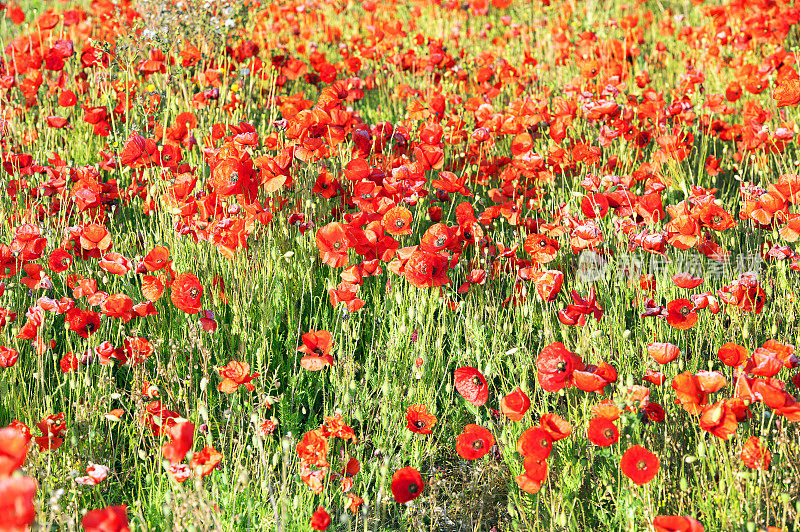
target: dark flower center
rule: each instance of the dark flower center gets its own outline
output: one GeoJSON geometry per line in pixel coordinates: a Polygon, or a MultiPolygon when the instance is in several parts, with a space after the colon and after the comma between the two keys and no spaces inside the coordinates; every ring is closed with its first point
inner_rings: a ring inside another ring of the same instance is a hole
{"type": "Polygon", "coordinates": [[[613,439],[614,433],[612,429],[608,428],[606,428],[603,432],[604,437],[607,439],[613,439]]]}
{"type": "Polygon", "coordinates": [[[560,361],[557,365],[557,370],[559,373],[562,372],[566,371],[566,368],[567,366],[565,361],[560,361]]]}
{"type": "Polygon", "coordinates": [[[438,247],[442,247],[445,245],[446,241],[445,237],[442,236],[442,237],[437,238],[434,243],[435,246],[438,247]]]}
{"type": "Polygon", "coordinates": [[[341,249],[342,245],[342,243],[338,241],[337,241],[333,243],[333,248],[337,250],[341,249]]]}
{"type": "Polygon", "coordinates": [[[395,226],[398,228],[400,228],[404,227],[405,223],[402,219],[397,219],[395,222],[395,226]]]}
{"type": "Polygon", "coordinates": [[[475,377],[472,377],[471,381],[474,386],[480,387],[483,384],[478,376],[473,376],[475,377]]]}
{"type": "Polygon", "coordinates": [[[542,448],[546,448],[549,446],[549,442],[547,439],[543,438],[540,442],[540,447],[542,448]]]}
{"type": "Polygon", "coordinates": [[[413,495],[419,491],[419,488],[417,484],[412,482],[408,486],[408,492],[413,495]]]}
{"type": "Polygon", "coordinates": [[[191,288],[189,291],[189,295],[192,299],[197,298],[199,294],[197,293],[199,292],[197,288],[195,287],[196,288],[191,288]]]}
{"type": "Polygon", "coordinates": [[[647,465],[645,461],[643,460],[641,460],[636,463],[636,465],[637,469],[641,471],[647,469],[647,465]]]}
{"type": "Polygon", "coordinates": [[[482,440],[476,440],[472,442],[472,447],[477,450],[480,449],[484,448],[484,444],[482,440]]]}
{"type": "Polygon", "coordinates": [[[416,420],[413,422],[414,426],[418,429],[421,429],[425,427],[426,425],[426,423],[422,420],[416,420]]]}

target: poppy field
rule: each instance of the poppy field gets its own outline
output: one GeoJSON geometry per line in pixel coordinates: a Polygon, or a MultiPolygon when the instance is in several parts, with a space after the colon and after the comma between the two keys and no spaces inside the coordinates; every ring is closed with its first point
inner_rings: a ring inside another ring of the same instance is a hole
{"type": "Polygon", "coordinates": [[[800,256],[800,153],[800,9],[790,0],[538,0],[276,0],[0,0],[0,531],[34,530],[519,531],[800,531],[800,256]]]}

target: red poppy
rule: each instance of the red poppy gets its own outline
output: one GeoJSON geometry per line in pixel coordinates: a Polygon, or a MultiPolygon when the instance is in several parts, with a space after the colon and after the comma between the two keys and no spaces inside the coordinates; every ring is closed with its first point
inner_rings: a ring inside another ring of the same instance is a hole
{"type": "Polygon", "coordinates": [[[95,333],[99,328],[101,321],[100,315],[96,312],[83,310],[76,308],[72,308],[65,314],[65,321],[68,325],[71,331],[77,332],[80,337],[85,338],[95,333]]]}
{"type": "Polygon", "coordinates": [[[525,430],[518,439],[516,446],[517,452],[524,457],[531,457],[537,460],[544,460],[548,458],[552,450],[553,439],[549,432],[542,427],[536,426],[525,430]]]}
{"type": "Polygon", "coordinates": [[[660,516],[655,517],[652,524],[655,532],[704,532],[705,529],[701,523],[692,517],[678,516],[660,516]]]}
{"type": "Polygon", "coordinates": [[[412,230],[411,226],[413,219],[411,212],[407,208],[400,206],[395,206],[387,211],[382,218],[382,224],[386,233],[396,236],[411,234],[412,230]]]}
{"type": "Polygon", "coordinates": [[[771,461],[771,454],[769,450],[764,447],[758,437],[752,436],[745,441],[740,456],[746,467],[753,469],[760,469],[764,470],[768,469],[771,461]]]}
{"type": "Polygon", "coordinates": [[[157,301],[163,294],[165,287],[162,281],[158,277],[150,275],[144,275],[142,278],[141,291],[144,298],[151,302],[157,301]]]}
{"type": "Polygon", "coordinates": [[[532,261],[538,264],[545,264],[553,261],[556,257],[559,249],[559,245],[557,241],[544,235],[534,233],[528,235],[524,243],[523,248],[531,257],[532,261]]]}
{"type": "Polygon", "coordinates": [[[500,411],[512,421],[520,421],[531,406],[530,398],[518,387],[515,391],[510,393],[502,398],[500,404],[500,411]]]}
{"type": "Polygon", "coordinates": [[[312,530],[323,531],[327,530],[331,522],[331,517],[322,505],[318,505],[317,509],[315,511],[312,515],[310,523],[312,530]]]}
{"type": "Polygon", "coordinates": [[[572,427],[570,423],[562,418],[558,414],[550,413],[544,413],[540,418],[540,426],[545,429],[554,441],[558,441],[571,435],[572,431],[572,427]]]}
{"type": "Polygon", "coordinates": [[[202,304],[203,287],[197,277],[191,273],[184,273],[177,276],[171,285],[171,300],[175,307],[188,314],[196,314],[200,312],[202,304]]]}
{"type": "Polygon", "coordinates": [[[535,283],[537,295],[544,301],[550,302],[555,300],[563,285],[564,277],[563,273],[557,270],[547,270],[545,271],[536,273],[531,276],[531,280],[535,283]]]}
{"type": "Polygon", "coordinates": [[[57,248],[51,252],[48,258],[48,268],[55,273],[59,273],[67,270],[72,264],[72,255],[63,248],[57,248]]]}
{"type": "Polygon", "coordinates": [[[596,416],[590,420],[587,430],[587,438],[594,444],[601,447],[607,447],[617,442],[619,438],[619,432],[615,424],[611,421],[604,417],[596,416]]]}
{"type": "Polygon", "coordinates": [[[200,476],[207,476],[219,465],[223,457],[223,455],[212,446],[206,446],[202,449],[193,455],[189,465],[194,471],[199,472],[200,476]]]}
{"type": "Polygon", "coordinates": [[[667,311],[667,322],[673,327],[680,330],[684,330],[692,328],[697,322],[699,318],[694,309],[694,304],[688,299],[677,299],[667,303],[666,309],[667,311]]]}
{"type": "Polygon", "coordinates": [[[316,244],[319,251],[322,262],[327,265],[336,268],[347,266],[349,260],[347,251],[351,247],[343,224],[339,222],[331,222],[318,230],[316,234],[316,244]]]}
{"type": "Polygon", "coordinates": [[[81,524],[86,532],[129,532],[130,530],[128,523],[127,510],[127,505],[118,505],[90,511],[82,519],[81,524]]]}
{"type": "Polygon", "coordinates": [[[194,424],[190,422],[182,422],[169,427],[166,432],[170,440],[162,446],[162,454],[164,458],[174,464],[181,462],[185,459],[186,455],[192,448],[195,428],[194,424]]]}
{"type": "Polygon", "coordinates": [[[4,346],[0,346],[0,368],[6,368],[11,367],[17,362],[19,354],[16,350],[4,346]]]}
{"type": "Polygon", "coordinates": [[[172,262],[170,259],[170,252],[168,247],[156,246],[144,256],[143,263],[147,271],[154,272],[170,266],[172,262]]]}
{"type": "Polygon", "coordinates": [[[426,405],[416,404],[415,405],[409,406],[406,413],[407,427],[410,430],[415,433],[422,434],[428,434],[432,433],[432,427],[437,423],[437,418],[428,412],[426,405]]]}
{"type": "Polygon", "coordinates": [[[421,475],[417,470],[411,467],[406,467],[395,472],[392,478],[390,489],[397,502],[402,504],[412,500],[421,495],[424,485],[421,475]]]}
{"type": "Polygon", "coordinates": [[[660,364],[666,364],[677,359],[680,354],[680,349],[676,346],[670,343],[650,343],[647,345],[648,355],[660,364]]]}
{"type": "Polygon", "coordinates": [[[445,257],[437,253],[425,251],[420,249],[413,252],[406,263],[403,273],[407,280],[414,286],[422,288],[440,287],[448,284],[450,280],[447,275],[449,263],[445,257]]]}
{"type": "Polygon", "coordinates": [[[495,439],[489,430],[478,425],[467,424],[462,433],[458,435],[456,445],[456,452],[463,458],[469,460],[474,460],[482,457],[488,453],[491,448],[495,443],[495,439]]]}
{"type": "Polygon", "coordinates": [[[786,79],[781,82],[779,82],[773,92],[772,97],[776,102],[778,107],[797,106],[800,102],[800,79],[786,79]]]}
{"type": "Polygon", "coordinates": [[[16,429],[11,427],[0,428],[0,478],[8,476],[14,471],[20,468],[26,459],[28,447],[28,440],[23,433],[16,429]]]}
{"type": "Polygon", "coordinates": [[[12,531],[19,530],[28,530],[29,526],[33,525],[36,516],[35,497],[38,485],[34,478],[22,476],[0,477],[0,529],[12,531]]]}
{"type": "Polygon", "coordinates": [[[454,374],[455,388],[467,401],[475,406],[481,406],[485,404],[488,399],[488,385],[486,380],[480,371],[472,367],[462,367],[455,370],[454,374]]]}
{"type": "Polygon", "coordinates": [[[659,471],[660,463],[657,456],[641,445],[634,445],[625,451],[620,462],[620,470],[637,485],[643,485],[653,480],[659,471]]]}
{"type": "Polygon", "coordinates": [[[561,342],[554,342],[545,347],[540,353],[537,359],[537,376],[540,384],[545,392],[556,392],[562,388],[569,387],[573,384],[572,379],[574,370],[583,368],[583,363],[581,358],[573,353],[569,352],[561,342]]]}
{"type": "Polygon", "coordinates": [[[333,364],[333,358],[330,352],[332,348],[332,336],[328,330],[320,330],[318,331],[310,331],[301,337],[302,344],[297,350],[305,355],[301,358],[301,367],[310,371],[319,371],[325,367],[333,364]]]}
{"type": "Polygon", "coordinates": [[[236,392],[240,386],[244,386],[249,391],[255,391],[255,386],[250,382],[260,375],[257,373],[249,374],[250,370],[250,365],[248,362],[230,361],[227,366],[219,368],[219,372],[223,380],[217,387],[219,391],[230,394],[236,392]]]}
{"type": "Polygon", "coordinates": [[[701,413],[699,422],[700,428],[711,433],[724,440],[728,440],[736,431],[738,424],[735,413],[727,401],[722,400],[710,405],[704,407],[701,413]]]}
{"type": "Polygon", "coordinates": [[[748,357],[748,350],[744,347],[734,343],[729,342],[722,345],[719,349],[717,355],[722,362],[728,366],[735,367],[740,366],[746,362],[748,357]]]}

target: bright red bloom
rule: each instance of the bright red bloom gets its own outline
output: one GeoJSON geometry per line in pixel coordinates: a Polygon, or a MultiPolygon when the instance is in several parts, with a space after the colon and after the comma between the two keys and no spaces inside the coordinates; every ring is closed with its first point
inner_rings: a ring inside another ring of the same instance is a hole
{"type": "Polygon", "coordinates": [[[699,422],[700,428],[711,433],[724,440],[729,439],[736,431],[738,424],[735,413],[727,401],[722,400],[710,405],[704,407],[701,413],[699,422]]]}
{"type": "Polygon", "coordinates": [[[658,516],[654,518],[653,523],[654,532],[704,532],[705,529],[701,523],[692,517],[678,516],[658,516]]]}
{"type": "Polygon", "coordinates": [[[666,319],[669,324],[673,327],[680,330],[685,330],[693,327],[697,322],[699,318],[694,309],[694,304],[688,299],[677,299],[667,303],[666,309],[667,313],[666,319]]]}
{"type": "Polygon", "coordinates": [[[462,367],[455,370],[454,374],[455,388],[467,401],[475,406],[481,406],[485,404],[488,399],[488,385],[486,380],[480,371],[472,367],[462,367]]]}
{"type": "Polygon", "coordinates": [[[218,390],[230,394],[236,392],[240,386],[244,386],[249,391],[254,391],[256,387],[250,383],[260,375],[257,373],[250,375],[250,365],[248,362],[230,361],[227,366],[219,368],[219,372],[223,380],[218,386],[218,390]]]}
{"type": "Polygon", "coordinates": [[[36,515],[34,503],[38,485],[35,479],[28,477],[0,477],[0,530],[14,531],[19,530],[28,530],[29,526],[33,525],[36,515]]]}
{"type": "Polygon", "coordinates": [[[17,362],[19,354],[16,350],[4,346],[0,346],[0,368],[8,368],[13,366],[17,362]]]}
{"type": "Polygon", "coordinates": [[[182,422],[169,427],[166,432],[170,440],[162,446],[162,454],[164,458],[175,464],[183,461],[187,453],[192,449],[195,427],[194,423],[188,422],[182,422]]]}
{"type": "Polygon", "coordinates": [[[626,450],[621,459],[620,464],[621,471],[637,485],[643,485],[653,480],[659,471],[660,463],[657,456],[641,445],[635,445],[626,450]]]}
{"type": "Polygon", "coordinates": [[[594,444],[603,447],[607,447],[617,442],[619,438],[619,432],[615,424],[611,421],[604,417],[596,416],[590,420],[587,430],[587,438],[594,444]]]}
{"type": "Polygon", "coordinates": [[[331,222],[317,231],[316,236],[316,243],[323,263],[335,268],[343,267],[347,265],[349,260],[347,252],[350,246],[350,244],[343,224],[339,222],[331,222]]]}
{"type": "Polygon", "coordinates": [[[177,276],[171,285],[171,301],[178,309],[188,314],[196,314],[200,312],[202,304],[203,287],[196,276],[190,273],[184,273],[177,276]]]}
{"type": "Polygon", "coordinates": [[[549,432],[542,427],[536,426],[525,430],[518,439],[516,446],[517,452],[524,457],[531,457],[536,460],[544,460],[548,458],[552,450],[553,439],[549,432]]]}
{"type": "Polygon", "coordinates": [[[410,430],[415,433],[422,434],[430,434],[432,431],[432,427],[436,424],[437,420],[436,416],[429,414],[426,405],[416,404],[415,405],[409,406],[406,413],[407,427],[410,430]]]}
{"type": "Polygon", "coordinates": [[[327,530],[331,522],[331,517],[322,505],[319,505],[315,511],[312,515],[310,523],[312,530],[323,531],[327,530]]]}
{"type": "Polygon", "coordinates": [[[771,454],[769,450],[764,447],[758,437],[753,436],[747,439],[744,444],[740,456],[746,467],[753,469],[768,469],[771,461],[771,454]]]}
{"type": "Polygon", "coordinates": [[[647,345],[648,355],[661,365],[666,364],[677,359],[680,354],[680,349],[676,346],[670,343],[650,343],[647,345]]]}
{"type": "Polygon", "coordinates": [[[463,458],[469,460],[474,460],[482,457],[488,453],[491,448],[495,443],[495,439],[489,430],[478,425],[467,424],[462,433],[458,435],[456,443],[456,452],[463,458]]]}
{"type": "Polygon", "coordinates": [[[424,488],[424,483],[420,474],[417,470],[411,467],[406,467],[395,472],[393,476],[390,489],[397,502],[401,504],[412,500],[419,496],[424,488]]]}
{"type": "Polygon", "coordinates": [[[579,369],[583,369],[583,362],[581,358],[573,353],[569,352],[561,342],[554,342],[545,347],[540,353],[537,359],[537,377],[542,388],[547,392],[556,392],[563,388],[572,386],[573,383],[572,378],[574,370],[579,369]]]}
{"type": "Polygon", "coordinates": [[[10,427],[0,428],[0,478],[9,476],[14,471],[22,466],[26,458],[28,449],[28,443],[29,439],[21,432],[15,428],[10,427]]]}
{"type": "Polygon", "coordinates": [[[302,345],[298,348],[298,352],[305,353],[301,360],[301,367],[310,371],[319,371],[325,367],[333,364],[333,358],[330,352],[332,348],[332,337],[329,331],[323,330],[306,332],[302,337],[302,345]]]}
{"type": "Polygon", "coordinates": [[[127,505],[119,505],[93,510],[87,513],[83,518],[81,522],[85,532],[129,532],[130,530],[128,523],[127,510],[127,505]]]}
{"type": "Polygon", "coordinates": [[[189,465],[193,469],[191,470],[199,471],[200,476],[207,476],[218,466],[224,456],[212,446],[206,446],[200,451],[194,454],[189,465]]]}
{"type": "Polygon", "coordinates": [[[722,362],[728,366],[737,367],[743,364],[748,359],[748,350],[744,347],[734,343],[729,342],[722,345],[719,349],[717,355],[722,362]]]}
{"type": "Polygon", "coordinates": [[[501,399],[500,410],[506,417],[513,421],[518,421],[522,419],[531,405],[530,398],[518,387],[515,391],[508,394],[501,399]]]}
{"type": "Polygon", "coordinates": [[[562,418],[558,415],[553,413],[546,413],[541,415],[540,420],[540,426],[545,429],[554,441],[558,441],[571,435],[572,431],[572,427],[570,423],[562,418]]]}

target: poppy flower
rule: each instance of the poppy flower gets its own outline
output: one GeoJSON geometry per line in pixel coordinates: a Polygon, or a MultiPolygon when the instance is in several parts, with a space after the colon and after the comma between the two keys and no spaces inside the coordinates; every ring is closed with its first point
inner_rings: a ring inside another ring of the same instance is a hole
{"type": "MultiPolygon", "coordinates": [[[[537,494],[541,489],[542,480],[537,480],[537,478],[526,471],[526,472],[515,477],[515,480],[519,488],[529,494],[537,494]]],[[[546,472],[547,468],[546,462],[540,462],[540,464],[543,464],[546,472]]]]}
{"type": "Polygon", "coordinates": [[[729,342],[722,345],[719,349],[717,355],[720,360],[726,365],[732,367],[738,367],[745,363],[748,357],[748,350],[744,347],[734,343],[729,342]]]}
{"type": "Polygon", "coordinates": [[[101,321],[100,315],[96,312],[83,310],[76,308],[72,308],[65,314],[65,321],[71,331],[77,332],[80,337],[85,338],[95,333],[99,329],[101,321]]]}
{"type": "Polygon", "coordinates": [[[753,469],[760,469],[764,470],[768,469],[771,461],[771,454],[769,450],[764,447],[758,437],[752,436],[745,441],[740,456],[746,467],[753,469]]]}
{"type": "Polygon", "coordinates": [[[100,509],[89,511],[83,518],[81,522],[85,532],[130,532],[127,514],[127,506],[123,504],[118,506],[112,506],[100,509]]]}
{"type": "Polygon", "coordinates": [[[679,273],[670,277],[675,286],[679,288],[689,289],[693,289],[701,285],[704,281],[704,279],[694,276],[688,273],[679,273]]]}
{"type": "Polygon", "coordinates": [[[664,408],[658,403],[650,402],[644,408],[645,413],[648,419],[651,421],[659,423],[664,422],[666,415],[664,408]]]}
{"type": "Polygon", "coordinates": [[[676,346],[670,343],[649,343],[647,346],[648,355],[661,365],[666,364],[677,359],[680,354],[680,349],[676,346]]]}
{"type": "Polygon", "coordinates": [[[411,467],[407,467],[396,471],[393,475],[390,488],[393,495],[396,501],[401,504],[405,503],[414,499],[421,495],[424,485],[421,475],[417,470],[411,467]]]}
{"type": "Polygon", "coordinates": [[[537,295],[544,301],[550,302],[555,300],[563,285],[564,277],[563,272],[556,270],[548,270],[536,273],[530,277],[535,285],[537,295]]]}
{"type": "Polygon", "coordinates": [[[14,471],[20,468],[23,464],[26,458],[28,449],[28,440],[23,433],[16,429],[11,427],[0,428],[0,478],[8,476],[14,471]]]}
{"type": "Polygon", "coordinates": [[[193,455],[189,465],[191,469],[200,474],[200,476],[207,476],[219,465],[223,457],[223,455],[212,446],[206,446],[202,449],[193,455]]]}
{"type": "Polygon", "coordinates": [[[478,425],[468,424],[465,427],[463,432],[457,436],[456,447],[457,453],[463,458],[469,460],[474,460],[482,457],[488,453],[491,448],[495,443],[495,439],[489,430],[478,425]]]}
{"type": "Polygon", "coordinates": [[[541,415],[540,420],[540,426],[545,429],[554,441],[558,441],[571,435],[572,431],[572,425],[557,414],[551,413],[546,413],[541,415]]]}
{"type": "Polygon", "coordinates": [[[436,424],[437,420],[436,416],[429,414],[426,405],[416,404],[409,407],[406,412],[407,428],[415,433],[422,434],[428,434],[432,433],[432,427],[436,424]]]}
{"type": "Polygon", "coordinates": [[[488,386],[485,378],[480,371],[472,367],[462,367],[455,370],[454,374],[455,388],[467,401],[475,406],[481,406],[485,404],[488,399],[488,386]]]}
{"type": "Polygon", "coordinates": [[[349,260],[347,252],[350,246],[350,244],[343,224],[339,222],[332,222],[318,229],[316,236],[316,244],[319,251],[322,262],[331,267],[337,268],[346,266],[349,260]]]}
{"type": "Polygon", "coordinates": [[[607,447],[617,442],[619,438],[619,432],[615,424],[606,418],[599,416],[595,416],[590,421],[587,430],[587,438],[594,444],[601,447],[607,447]]]}
{"type": "Polygon", "coordinates": [[[62,248],[57,248],[51,252],[48,258],[48,268],[55,273],[59,273],[67,270],[72,264],[72,256],[69,252],[62,248]]]}
{"type": "Polygon", "coordinates": [[[545,347],[540,353],[537,358],[537,378],[544,391],[549,392],[556,392],[563,388],[569,387],[573,384],[572,380],[573,372],[577,369],[583,369],[583,364],[582,359],[576,355],[568,351],[562,343],[558,342],[554,342],[545,347]]]}
{"type": "Polygon", "coordinates": [[[203,287],[196,276],[191,273],[184,273],[177,276],[171,285],[171,300],[175,307],[188,314],[196,314],[200,312],[202,304],[203,287]]]}
{"type": "Polygon", "coordinates": [[[518,439],[516,446],[517,452],[524,457],[531,457],[537,460],[545,460],[551,455],[553,439],[548,431],[541,427],[536,426],[525,430],[518,439]]]}
{"type": "Polygon", "coordinates": [[[445,257],[437,253],[425,251],[420,249],[413,252],[406,263],[403,274],[410,284],[419,288],[427,288],[444,286],[451,282],[447,275],[449,263],[445,257]]]}
{"type": "Polygon", "coordinates": [[[411,225],[413,220],[411,212],[407,208],[400,206],[395,206],[387,211],[382,218],[382,224],[385,231],[389,234],[394,236],[409,235],[412,231],[411,225]]]}
{"type": "Polygon", "coordinates": [[[317,331],[310,331],[301,337],[302,344],[297,350],[305,355],[301,358],[301,367],[310,371],[319,371],[325,367],[333,364],[333,358],[330,352],[332,348],[332,336],[330,332],[326,330],[321,330],[317,331]]]}
{"type": "Polygon", "coordinates": [[[315,511],[312,515],[310,523],[312,530],[323,531],[327,530],[331,522],[331,517],[322,505],[318,505],[317,509],[315,511]]]}
{"type": "Polygon", "coordinates": [[[34,478],[23,476],[0,477],[0,517],[0,526],[4,530],[28,530],[28,527],[34,524],[36,513],[34,502],[38,485],[34,478]]]}
{"type": "Polygon", "coordinates": [[[559,245],[557,241],[541,234],[532,233],[527,236],[522,248],[531,256],[532,261],[538,264],[546,264],[552,261],[556,258],[559,249],[559,245]]]}
{"type": "Polygon", "coordinates": [[[725,400],[721,400],[711,405],[704,407],[701,413],[699,421],[700,428],[724,440],[729,439],[736,431],[738,424],[735,414],[729,403],[725,400]]]}
{"type": "Polygon", "coordinates": [[[530,398],[518,387],[515,391],[510,393],[502,398],[500,404],[500,411],[512,421],[520,421],[531,406],[530,398]]]}
{"type": "Polygon", "coordinates": [[[170,259],[170,253],[169,248],[161,246],[157,246],[147,253],[143,259],[143,264],[148,272],[152,272],[160,270],[169,266],[172,262],[170,259]]]}
{"type": "Polygon", "coordinates": [[[225,393],[231,394],[236,392],[240,386],[244,386],[249,391],[255,391],[255,386],[251,384],[251,381],[258,377],[258,373],[249,374],[251,365],[247,362],[231,361],[226,366],[219,368],[220,375],[224,380],[218,385],[217,389],[225,393]]]}
{"type": "Polygon", "coordinates": [[[660,515],[655,517],[652,523],[654,532],[704,532],[705,529],[701,523],[692,517],[680,516],[662,516],[660,515]]]}
{"type": "Polygon", "coordinates": [[[800,102],[800,79],[785,79],[777,84],[773,92],[772,97],[775,100],[778,107],[797,106],[800,102]]]}
{"type": "Polygon", "coordinates": [[[660,463],[657,456],[641,445],[634,445],[625,451],[620,462],[620,470],[637,485],[643,485],[653,480],[659,471],[660,463]]]}
{"type": "Polygon", "coordinates": [[[19,354],[16,350],[4,346],[0,346],[0,368],[8,368],[13,366],[17,362],[19,354]]]}
{"type": "Polygon", "coordinates": [[[699,318],[694,309],[693,303],[688,299],[678,299],[668,302],[666,308],[667,312],[666,321],[673,327],[680,330],[684,330],[692,328],[697,322],[699,318]]]}
{"type": "Polygon", "coordinates": [[[162,446],[162,454],[164,458],[174,464],[183,461],[187,454],[191,449],[193,444],[195,425],[190,422],[184,422],[175,424],[167,429],[166,433],[170,440],[162,446]]]}

